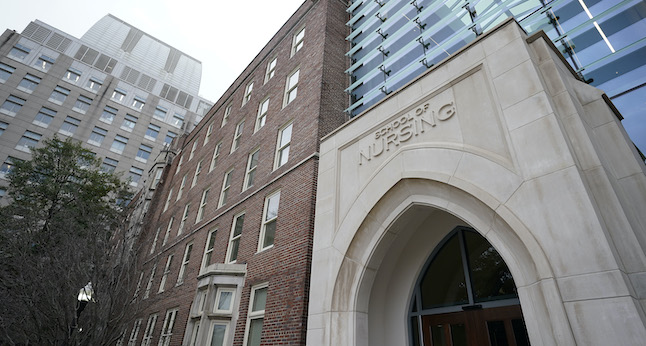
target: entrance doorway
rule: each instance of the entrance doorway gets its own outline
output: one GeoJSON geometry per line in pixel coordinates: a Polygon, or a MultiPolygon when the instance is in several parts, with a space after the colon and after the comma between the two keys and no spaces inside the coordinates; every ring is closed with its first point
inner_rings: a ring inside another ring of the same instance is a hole
{"type": "Polygon", "coordinates": [[[419,279],[411,302],[410,319],[412,345],[437,346],[523,346],[529,345],[529,340],[524,323],[515,284],[507,266],[496,250],[485,239],[472,229],[460,227],[450,233],[440,244],[431,255],[419,279]]]}

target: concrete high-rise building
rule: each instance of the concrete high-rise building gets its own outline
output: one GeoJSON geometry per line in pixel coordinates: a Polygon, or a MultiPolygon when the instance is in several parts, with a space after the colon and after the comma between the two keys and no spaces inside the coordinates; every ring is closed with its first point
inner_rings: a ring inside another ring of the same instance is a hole
{"type": "Polygon", "coordinates": [[[613,84],[614,100],[642,92],[639,55],[645,41],[634,30],[644,25],[643,2],[582,1],[367,1],[307,0],[299,8],[242,73],[192,132],[177,139],[175,158],[161,158],[148,179],[153,194],[142,232],[138,297],[144,308],[124,331],[122,344],[195,345],[452,345],[575,345],[640,344],[646,337],[646,218],[646,166],[620,123],[621,115],[606,94],[588,82],[613,84]]]}
{"type": "MultiPolygon", "coordinates": [[[[11,169],[12,161],[30,158],[30,147],[37,146],[41,140],[56,135],[61,138],[73,137],[102,159],[104,169],[124,173],[124,178],[130,178],[132,187],[141,186],[140,180],[149,170],[151,162],[172,139],[192,129],[213,104],[198,96],[201,74],[201,62],[111,15],[106,15],[94,25],[79,39],[39,21],[32,22],[20,33],[7,29],[0,37],[0,151],[0,178],[11,169]]],[[[0,179],[0,196],[4,195],[6,182],[0,179]]]]}

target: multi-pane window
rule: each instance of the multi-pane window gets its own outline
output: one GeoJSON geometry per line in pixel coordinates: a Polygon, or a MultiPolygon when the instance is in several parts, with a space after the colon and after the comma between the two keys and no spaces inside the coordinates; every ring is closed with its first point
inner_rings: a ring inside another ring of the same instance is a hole
{"type": "Polygon", "coordinates": [[[266,198],[259,241],[258,251],[261,251],[273,246],[275,237],[277,217],[279,207],[280,195],[280,191],[274,193],[266,198]]]}
{"type": "Polygon", "coordinates": [[[88,143],[97,146],[101,146],[102,143],[106,136],[108,132],[107,130],[97,127],[95,127],[90,135],[89,140],[88,138],[88,143]]]}
{"type": "Polygon", "coordinates": [[[142,144],[141,144],[138,151],[135,159],[141,162],[146,163],[152,152],[152,147],[142,144]]]}
{"type": "Polygon", "coordinates": [[[268,63],[266,71],[265,79],[265,83],[271,79],[275,74],[276,67],[277,63],[277,57],[275,57],[268,63]]]}
{"type": "Polygon", "coordinates": [[[186,204],[184,209],[182,218],[179,225],[177,234],[178,236],[181,234],[182,234],[184,227],[188,218],[190,206],[190,204],[186,204]]]}
{"type": "Polygon", "coordinates": [[[172,189],[171,189],[167,197],[164,207],[163,211],[165,212],[168,208],[172,197],[173,191],[172,189]]]}
{"type": "Polygon", "coordinates": [[[37,114],[35,118],[32,123],[41,127],[47,128],[50,124],[54,117],[56,116],[57,112],[51,109],[44,107],[42,107],[40,111],[37,114]]]}
{"type": "Polygon", "coordinates": [[[204,143],[203,141],[203,146],[204,146],[209,142],[210,138],[211,134],[212,136],[213,126],[215,124],[211,123],[207,128],[207,132],[205,136],[204,143]]]}
{"type": "Polygon", "coordinates": [[[248,159],[246,172],[245,174],[244,189],[248,189],[249,187],[253,186],[256,170],[258,163],[259,153],[259,149],[256,149],[254,152],[250,153],[248,159]]]}
{"type": "Polygon", "coordinates": [[[75,132],[80,124],[81,120],[68,116],[67,116],[60,128],[58,132],[64,135],[69,136],[73,136],[75,132]]]}
{"type": "Polygon", "coordinates": [[[269,103],[269,99],[265,99],[259,106],[259,108],[255,127],[255,131],[257,131],[265,125],[267,114],[269,103]]]}
{"type": "Polygon", "coordinates": [[[244,221],[245,214],[243,213],[234,217],[234,219],[230,234],[230,239],[228,247],[227,256],[227,263],[231,263],[237,261],[238,254],[239,244],[242,232],[244,221]]]}
{"type": "Polygon", "coordinates": [[[0,137],[8,127],[9,124],[5,122],[1,121],[0,122],[0,137]]]}
{"type": "Polygon", "coordinates": [[[211,161],[209,171],[210,172],[214,170],[217,164],[218,158],[220,153],[221,145],[222,147],[222,142],[218,142],[220,143],[216,144],[213,155],[211,161]]]}
{"type": "Polygon", "coordinates": [[[18,90],[19,89],[25,92],[29,93],[33,92],[38,84],[41,82],[41,78],[38,77],[30,74],[26,74],[24,78],[21,81],[18,86],[18,90]]]}
{"type": "Polygon", "coordinates": [[[128,345],[129,346],[135,346],[136,344],[137,337],[139,332],[142,321],[142,319],[136,319],[135,322],[129,338],[128,345]]]}
{"type": "Polygon", "coordinates": [[[157,314],[153,314],[149,316],[143,338],[141,346],[150,346],[152,339],[154,330],[158,316],[157,314]]]}
{"type": "Polygon", "coordinates": [[[250,346],[259,346],[261,343],[261,338],[267,295],[267,284],[259,285],[252,288],[251,293],[249,310],[247,320],[247,328],[246,341],[245,345],[250,346]]]}
{"type": "MultiPolygon", "coordinates": [[[[182,196],[184,187],[185,187],[187,178],[187,175],[185,174],[182,179],[178,192],[176,199],[177,202],[182,196]]],[[[181,166],[181,161],[180,164],[181,166]]]]}
{"type": "Polygon", "coordinates": [[[162,167],[158,167],[156,170],[152,186],[151,188],[156,188],[160,180],[163,173],[163,169],[162,167]]]}
{"type": "Polygon", "coordinates": [[[161,130],[160,126],[158,126],[154,124],[150,123],[147,129],[144,137],[149,140],[154,142],[159,134],[160,129],[161,130]]]}
{"type": "Polygon", "coordinates": [[[189,346],[195,346],[199,345],[197,337],[199,332],[200,324],[201,321],[200,320],[196,320],[193,326],[191,333],[190,339],[189,346]]]}
{"type": "Polygon", "coordinates": [[[293,123],[286,126],[279,131],[277,147],[276,151],[275,168],[277,168],[283,165],[288,161],[290,148],[292,129],[293,123]]]}
{"type": "Polygon", "coordinates": [[[78,112],[84,114],[88,111],[93,100],[92,99],[82,95],[80,95],[76,101],[74,107],[73,105],[73,110],[78,112]]]}
{"type": "Polygon", "coordinates": [[[68,89],[58,86],[56,86],[54,90],[52,92],[49,98],[49,101],[60,105],[62,104],[70,93],[71,91],[68,89]]]}
{"type": "Polygon", "coordinates": [[[211,230],[208,235],[206,244],[203,256],[202,264],[202,268],[204,268],[210,265],[213,255],[215,241],[216,239],[217,229],[213,230],[211,230]]]}
{"type": "Polygon", "coordinates": [[[176,133],[169,131],[168,131],[166,135],[165,140],[164,139],[165,144],[170,145],[172,141],[177,135],[176,133]]]}
{"type": "Polygon", "coordinates": [[[246,85],[247,86],[246,86],[242,102],[243,107],[249,100],[250,100],[254,84],[253,81],[246,85]]]}
{"type": "Polygon", "coordinates": [[[228,324],[223,322],[213,322],[211,340],[210,346],[224,346],[227,338],[228,324]]]}
{"type": "Polygon", "coordinates": [[[219,200],[218,207],[221,207],[226,204],[227,197],[231,182],[231,178],[233,174],[233,169],[232,169],[227,172],[226,172],[224,177],[223,182],[222,188],[219,200]]]}
{"type": "Polygon", "coordinates": [[[161,120],[165,120],[168,110],[165,108],[161,106],[157,106],[153,114],[153,118],[154,117],[161,120]]]}
{"type": "Polygon", "coordinates": [[[156,262],[153,266],[147,285],[143,298],[143,299],[147,299],[149,297],[153,282],[154,278],[154,275],[156,271],[157,265],[157,263],[156,262]]]}
{"type": "Polygon", "coordinates": [[[118,111],[118,110],[112,107],[108,106],[106,106],[103,111],[100,117],[100,120],[108,124],[112,123],[118,111]]]}
{"type": "Polygon", "coordinates": [[[161,231],[161,227],[158,227],[155,234],[150,250],[150,254],[153,254],[156,248],[156,247],[158,240],[159,235],[161,231]]]}
{"type": "Polygon", "coordinates": [[[107,172],[113,172],[116,170],[118,163],[118,161],[107,157],[103,160],[101,167],[100,167],[102,171],[107,172]]]}
{"type": "Polygon", "coordinates": [[[122,153],[126,146],[129,139],[120,135],[116,135],[114,140],[110,149],[113,152],[120,154],[122,153]]]}
{"type": "Polygon", "coordinates": [[[209,189],[205,189],[207,190],[204,190],[202,195],[196,219],[196,223],[202,220],[204,216],[204,213],[208,198],[209,189]]]}
{"type": "Polygon", "coordinates": [[[103,83],[103,81],[94,77],[90,77],[86,84],[86,88],[96,93],[99,90],[103,83]]]}
{"type": "Polygon", "coordinates": [[[41,55],[34,63],[34,66],[44,71],[48,71],[55,62],[55,59],[45,55],[41,55]]]}
{"type": "Polygon", "coordinates": [[[123,122],[121,126],[121,129],[131,132],[134,128],[137,122],[138,118],[130,114],[126,114],[126,115],[123,122]]]}
{"type": "Polygon", "coordinates": [[[15,70],[15,68],[11,66],[7,65],[3,63],[0,63],[0,83],[2,83],[6,82],[11,75],[15,70]]]}
{"type": "Polygon", "coordinates": [[[23,99],[12,95],[9,95],[9,96],[5,101],[0,108],[0,112],[10,116],[15,116],[17,113],[22,107],[25,103],[27,101],[23,99]]]}
{"type": "Polygon", "coordinates": [[[114,101],[118,102],[122,102],[124,99],[127,93],[125,90],[119,88],[115,88],[113,91],[111,98],[114,101]]]}
{"type": "Polygon", "coordinates": [[[18,150],[24,151],[30,153],[30,148],[35,147],[40,140],[42,136],[43,135],[33,132],[29,131],[25,131],[24,135],[22,137],[18,142],[15,148],[18,150]]]}
{"type": "Polygon", "coordinates": [[[184,122],[184,115],[177,113],[175,113],[172,118],[171,123],[172,125],[179,128],[183,128],[184,122]]]}
{"type": "Polygon", "coordinates": [[[183,155],[179,157],[181,158],[180,159],[176,168],[175,174],[177,174],[181,169],[183,163],[184,155],[183,155]]]}
{"type": "Polygon", "coordinates": [[[217,290],[215,302],[214,307],[214,312],[217,313],[229,314],[232,313],[235,290],[234,288],[226,288],[222,287],[217,290]]]}
{"type": "Polygon", "coordinates": [[[295,70],[287,79],[285,93],[284,104],[285,106],[290,103],[296,98],[297,94],[298,87],[299,73],[300,70],[295,70]]]}
{"type": "Polygon", "coordinates": [[[236,131],[235,131],[233,140],[231,148],[231,153],[232,153],[238,148],[243,130],[244,126],[244,121],[243,119],[236,127],[236,131]]]}
{"type": "Polygon", "coordinates": [[[82,73],[82,72],[76,69],[70,67],[65,74],[64,77],[68,82],[72,83],[76,83],[79,79],[82,73]]]}
{"type": "Polygon", "coordinates": [[[16,43],[12,48],[9,53],[9,56],[17,59],[22,60],[30,53],[31,49],[20,44],[16,43]]]}
{"type": "Polygon", "coordinates": [[[173,254],[170,254],[168,257],[160,283],[159,290],[158,288],[158,293],[160,293],[164,291],[165,290],[165,286],[168,275],[170,273],[171,263],[172,265],[173,254]]]}
{"type": "Polygon", "coordinates": [[[226,106],[224,114],[222,121],[221,126],[222,127],[226,124],[230,115],[232,111],[232,104],[228,104],[230,105],[226,106]]]}
{"type": "Polygon", "coordinates": [[[186,247],[184,255],[180,269],[177,281],[177,285],[178,285],[182,284],[185,278],[186,273],[186,269],[189,263],[192,249],[193,245],[192,243],[189,243],[186,247]]]}
{"type": "Polygon", "coordinates": [[[158,346],[169,346],[171,339],[172,335],[172,331],[177,313],[178,309],[172,309],[167,311],[163,324],[162,328],[159,342],[158,346]]]}
{"type": "Polygon", "coordinates": [[[174,217],[171,217],[168,224],[167,228],[162,244],[162,246],[166,245],[167,241],[168,242],[172,228],[173,223],[174,221],[174,217]]]}
{"type": "Polygon", "coordinates": [[[293,38],[291,54],[292,56],[302,48],[304,43],[305,28],[302,28],[295,34],[293,38]]]}
{"type": "Polygon", "coordinates": [[[202,167],[202,162],[204,161],[199,161],[196,167],[196,168],[192,182],[191,187],[191,188],[195,186],[196,186],[198,179],[199,174],[201,173],[202,167]]]}
{"type": "Polygon", "coordinates": [[[135,96],[132,103],[131,107],[136,109],[140,111],[142,110],[145,104],[145,99],[142,98],[138,96],[135,96]]]}
{"type": "Polygon", "coordinates": [[[193,158],[198,144],[198,140],[196,139],[193,144],[190,153],[189,157],[189,161],[193,158]]]}
{"type": "Polygon", "coordinates": [[[10,173],[12,170],[14,166],[14,162],[19,160],[10,156],[1,164],[0,169],[0,178],[6,178],[6,175],[10,173]]]}
{"type": "Polygon", "coordinates": [[[129,171],[130,185],[135,186],[137,186],[143,174],[143,170],[135,167],[131,167],[129,171]]]}

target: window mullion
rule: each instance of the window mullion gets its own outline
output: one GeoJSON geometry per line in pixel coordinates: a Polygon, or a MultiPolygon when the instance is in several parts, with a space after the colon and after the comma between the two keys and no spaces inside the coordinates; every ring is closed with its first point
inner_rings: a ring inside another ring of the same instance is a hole
{"type": "Polygon", "coordinates": [[[458,235],[463,266],[463,269],[467,291],[469,303],[469,305],[474,305],[475,303],[471,278],[469,267],[467,252],[466,246],[466,242],[464,238],[464,230],[460,230],[458,235]]]}

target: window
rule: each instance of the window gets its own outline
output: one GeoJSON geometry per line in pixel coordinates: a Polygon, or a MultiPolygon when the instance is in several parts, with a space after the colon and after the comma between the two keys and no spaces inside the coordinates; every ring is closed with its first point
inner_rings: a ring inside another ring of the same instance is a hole
{"type": "Polygon", "coordinates": [[[214,229],[209,232],[207,239],[206,246],[204,252],[202,263],[202,268],[204,268],[210,265],[211,264],[211,260],[213,256],[213,251],[216,238],[217,230],[218,229],[214,229]]]}
{"type": "Polygon", "coordinates": [[[176,133],[169,131],[168,131],[166,135],[165,140],[164,139],[165,144],[170,145],[172,141],[177,135],[176,133]]]}
{"type": "Polygon", "coordinates": [[[178,128],[183,128],[184,122],[184,115],[178,114],[180,113],[176,113],[173,115],[173,119],[171,121],[171,125],[172,125],[178,128]]]}
{"type": "Polygon", "coordinates": [[[244,188],[245,190],[252,186],[253,187],[255,174],[258,162],[259,150],[260,149],[256,149],[255,151],[249,154],[246,173],[245,174],[244,188]]]}
{"type": "Polygon", "coordinates": [[[224,114],[222,121],[221,127],[223,127],[227,122],[232,110],[232,104],[228,104],[230,105],[226,106],[224,114]]]}
{"type": "Polygon", "coordinates": [[[141,144],[135,159],[141,162],[146,163],[152,152],[152,147],[142,144],[141,144]]]}
{"type": "Polygon", "coordinates": [[[56,111],[43,107],[40,110],[37,114],[35,118],[32,123],[41,127],[47,128],[57,113],[56,111]]]}
{"type": "Polygon", "coordinates": [[[293,123],[291,123],[279,131],[277,147],[276,154],[275,168],[281,167],[283,165],[288,161],[289,155],[291,138],[292,128],[293,123]]]}
{"type": "Polygon", "coordinates": [[[189,157],[189,161],[194,157],[195,151],[197,147],[198,143],[198,140],[196,139],[192,146],[192,147],[189,157]]]}
{"type": "Polygon", "coordinates": [[[238,147],[240,142],[240,138],[242,134],[244,126],[244,121],[243,119],[236,127],[236,129],[231,149],[231,153],[233,153],[238,147]]]}
{"type": "Polygon", "coordinates": [[[218,288],[215,301],[214,308],[214,312],[217,313],[231,314],[233,309],[233,304],[235,293],[235,288],[218,288]]]}
{"type": "Polygon", "coordinates": [[[185,174],[182,179],[178,192],[176,199],[177,202],[182,196],[184,187],[185,187],[186,183],[187,175],[185,174]]]}
{"type": "Polygon", "coordinates": [[[101,146],[102,143],[108,131],[104,129],[97,127],[95,127],[90,135],[89,140],[88,138],[88,143],[97,146],[101,146]]]}
{"type": "Polygon", "coordinates": [[[204,143],[203,141],[203,146],[204,146],[209,142],[211,134],[212,134],[213,128],[214,123],[211,123],[207,128],[207,132],[205,136],[204,143]]]}
{"type": "Polygon", "coordinates": [[[273,246],[275,237],[277,217],[279,207],[280,195],[280,191],[274,193],[266,198],[259,241],[258,250],[259,252],[273,246]]]}
{"type": "Polygon", "coordinates": [[[202,220],[203,219],[205,207],[207,203],[208,193],[209,193],[209,189],[205,189],[207,190],[204,190],[202,195],[196,219],[196,223],[202,220]]]}
{"type": "Polygon", "coordinates": [[[178,230],[177,234],[178,236],[183,233],[182,232],[188,218],[189,212],[190,204],[186,204],[184,208],[183,214],[178,230]]]}
{"type": "Polygon", "coordinates": [[[42,55],[35,61],[34,66],[44,71],[48,71],[51,66],[55,63],[55,59],[52,58],[45,55],[42,55]]]}
{"type": "Polygon", "coordinates": [[[173,190],[171,189],[167,197],[164,207],[163,211],[165,212],[168,208],[171,198],[172,198],[173,190]]]}
{"type": "Polygon", "coordinates": [[[75,104],[72,109],[80,113],[84,114],[88,111],[93,100],[92,99],[82,95],[80,95],[76,101],[75,104]]]}
{"type": "Polygon", "coordinates": [[[115,88],[113,91],[111,98],[113,101],[121,103],[124,99],[127,93],[125,90],[119,88],[115,88]]]}
{"type": "Polygon", "coordinates": [[[158,240],[159,235],[161,230],[161,227],[158,227],[155,234],[151,247],[150,252],[150,254],[153,254],[156,248],[156,247],[158,240]]]}
{"type": "Polygon", "coordinates": [[[118,111],[118,110],[112,107],[108,106],[106,106],[103,111],[100,117],[100,120],[108,124],[112,123],[118,111]]]}
{"type": "Polygon", "coordinates": [[[149,297],[153,282],[154,278],[155,271],[156,271],[157,264],[156,262],[153,266],[147,285],[143,298],[143,299],[147,299],[149,297]]]}
{"type": "Polygon", "coordinates": [[[0,199],[2,199],[6,194],[6,188],[2,187],[1,189],[0,187],[0,199]]]}
{"type": "Polygon", "coordinates": [[[166,265],[161,279],[160,284],[158,291],[159,294],[165,290],[165,285],[168,275],[170,272],[170,268],[172,263],[173,255],[174,254],[170,254],[167,259],[166,265]]]}
{"type": "Polygon", "coordinates": [[[15,116],[17,113],[22,107],[25,104],[26,100],[17,97],[12,95],[10,95],[0,107],[0,112],[10,116],[15,116]]]}
{"type": "Polygon", "coordinates": [[[136,320],[135,320],[133,328],[131,332],[130,337],[128,342],[128,346],[135,346],[138,334],[142,321],[142,319],[138,319],[136,320]]]}
{"type": "Polygon", "coordinates": [[[253,85],[254,85],[253,81],[246,85],[245,92],[243,97],[242,106],[243,106],[250,100],[252,91],[253,89],[253,85]]]}
{"type": "Polygon", "coordinates": [[[249,310],[247,321],[247,332],[245,336],[246,341],[244,345],[251,346],[259,346],[261,343],[261,338],[267,295],[267,284],[252,287],[250,299],[249,310]]]}
{"type": "Polygon", "coordinates": [[[274,76],[277,63],[277,57],[275,57],[268,63],[266,71],[265,80],[264,82],[266,83],[274,76]]]}
{"type": "Polygon", "coordinates": [[[76,83],[79,79],[82,73],[82,72],[76,69],[70,67],[67,71],[64,77],[68,82],[72,83],[76,83]]]}
{"type": "Polygon", "coordinates": [[[269,103],[269,99],[265,99],[259,106],[259,108],[255,127],[255,131],[257,131],[265,125],[266,119],[269,103]]]}
{"type": "Polygon", "coordinates": [[[227,334],[228,324],[223,322],[213,322],[212,332],[210,341],[209,346],[221,346],[225,345],[225,341],[227,338],[227,334]]]}
{"type": "Polygon", "coordinates": [[[195,321],[195,322],[192,329],[191,334],[189,346],[194,346],[198,345],[197,334],[198,336],[200,324],[200,320],[199,319],[195,321]]]}
{"type": "Polygon", "coordinates": [[[52,92],[49,98],[49,101],[57,104],[62,105],[65,100],[70,93],[71,91],[68,89],[58,86],[56,86],[54,90],[52,92]]]}
{"type": "Polygon", "coordinates": [[[218,208],[221,207],[226,204],[227,197],[228,195],[228,191],[230,187],[232,174],[233,174],[233,169],[229,170],[231,171],[226,172],[224,178],[222,188],[218,205],[218,208]]]}
{"type": "Polygon", "coordinates": [[[119,161],[106,157],[103,161],[100,168],[102,172],[114,172],[116,169],[119,161]]]}
{"type": "Polygon", "coordinates": [[[151,343],[154,330],[158,316],[157,314],[153,314],[149,316],[146,327],[143,337],[141,346],[150,346],[151,343]]]}
{"type": "Polygon", "coordinates": [[[145,104],[145,99],[142,98],[138,96],[135,96],[132,103],[131,107],[136,109],[140,111],[142,110],[145,104]]]}
{"type": "Polygon", "coordinates": [[[174,221],[174,217],[171,217],[169,221],[162,245],[162,246],[166,245],[167,242],[169,238],[172,227],[174,221]]]}
{"type": "Polygon", "coordinates": [[[0,121],[0,137],[8,127],[9,124],[5,122],[0,121]]]}
{"type": "Polygon", "coordinates": [[[122,153],[126,146],[128,141],[128,138],[118,135],[116,135],[114,140],[110,149],[110,151],[120,154],[122,153]]]}
{"type": "Polygon", "coordinates": [[[133,186],[137,186],[143,174],[143,170],[135,167],[131,167],[129,171],[130,185],[133,186]]]}
{"type": "Polygon", "coordinates": [[[162,167],[158,167],[156,170],[153,183],[152,186],[153,189],[156,188],[160,180],[163,173],[163,169],[162,167]]]}
{"type": "Polygon", "coordinates": [[[18,142],[16,146],[16,149],[30,153],[30,148],[35,147],[41,138],[41,135],[37,133],[29,131],[25,131],[24,135],[22,137],[18,142]]]}
{"type": "Polygon", "coordinates": [[[165,108],[161,106],[157,106],[154,112],[153,117],[154,117],[161,120],[165,120],[168,110],[165,108]]]}
{"type": "Polygon", "coordinates": [[[183,161],[184,156],[182,155],[180,158],[180,159],[177,166],[175,174],[177,174],[181,169],[181,168],[183,161]]]}
{"type": "Polygon", "coordinates": [[[243,227],[245,214],[243,213],[234,217],[234,219],[230,234],[230,239],[228,247],[227,263],[231,263],[237,261],[238,254],[239,244],[243,227]]]}
{"type": "Polygon", "coordinates": [[[305,28],[302,28],[295,34],[293,38],[291,56],[292,56],[297,52],[303,47],[304,41],[305,28]]]}
{"type": "Polygon", "coordinates": [[[290,103],[296,98],[297,94],[297,90],[299,75],[299,71],[301,70],[297,70],[291,74],[287,79],[287,82],[285,90],[285,95],[284,106],[288,105],[290,103]]]}
{"type": "Polygon", "coordinates": [[[169,346],[171,340],[173,327],[177,313],[178,309],[172,309],[167,311],[163,324],[161,332],[160,340],[159,341],[158,346],[169,346]]]}
{"type": "Polygon", "coordinates": [[[1,178],[5,179],[7,174],[9,174],[13,168],[14,164],[15,161],[19,160],[10,156],[3,162],[3,163],[0,167],[0,178],[1,178]]]}
{"type": "Polygon", "coordinates": [[[179,285],[183,283],[185,277],[186,271],[186,267],[188,266],[192,249],[193,244],[189,243],[186,247],[182,263],[180,269],[177,281],[177,285],[179,285]]]}
{"type": "Polygon", "coordinates": [[[30,53],[31,49],[17,43],[12,48],[9,53],[9,56],[17,59],[22,60],[30,53]]]}
{"type": "Polygon", "coordinates": [[[199,161],[196,167],[196,168],[192,182],[191,187],[191,188],[195,186],[196,186],[199,174],[201,173],[202,167],[202,162],[204,161],[199,161]]]}
{"type": "Polygon", "coordinates": [[[123,122],[121,126],[121,129],[126,130],[124,131],[132,132],[137,122],[138,118],[132,115],[128,114],[126,114],[126,115],[123,122]]]}
{"type": "Polygon", "coordinates": [[[103,83],[103,81],[98,79],[94,77],[91,77],[86,84],[86,88],[96,93],[99,90],[103,83]]]}
{"type": "Polygon", "coordinates": [[[18,89],[28,93],[32,93],[35,89],[37,85],[41,82],[41,78],[34,76],[30,74],[27,74],[21,81],[18,86],[18,89]]]}
{"type": "Polygon", "coordinates": [[[81,120],[68,116],[67,116],[60,128],[58,132],[64,135],[69,136],[73,136],[75,132],[80,124],[81,120]]]}
{"type": "Polygon", "coordinates": [[[3,63],[0,63],[0,82],[2,83],[6,82],[11,75],[15,70],[15,68],[11,66],[7,65],[3,63]]]}
{"type": "Polygon", "coordinates": [[[210,166],[209,171],[210,172],[214,170],[217,164],[217,162],[219,155],[222,143],[223,142],[219,142],[215,147],[214,152],[212,157],[210,166]]]}
{"type": "Polygon", "coordinates": [[[160,126],[158,126],[154,124],[150,123],[147,129],[144,137],[149,140],[152,141],[156,141],[156,139],[158,135],[160,130],[161,130],[160,126]]]}

